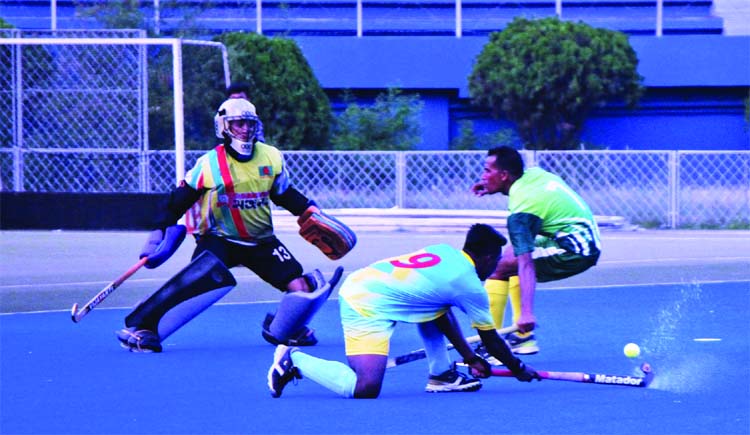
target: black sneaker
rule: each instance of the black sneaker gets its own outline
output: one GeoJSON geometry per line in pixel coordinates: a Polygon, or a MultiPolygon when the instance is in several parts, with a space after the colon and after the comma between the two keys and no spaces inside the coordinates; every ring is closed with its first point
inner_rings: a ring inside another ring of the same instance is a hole
{"type": "Polygon", "coordinates": [[[291,357],[291,353],[299,349],[279,344],[274,353],[274,361],[268,372],[268,384],[272,397],[276,398],[280,397],[285,386],[291,381],[295,379],[302,379],[299,371],[293,364],[291,357]]]}
{"type": "Polygon", "coordinates": [[[506,341],[514,354],[523,355],[530,355],[538,353],[540,349],[539,348],[534,334],[530,333],[525,336],[521,336],[516,333],[509,333],[503,337],[506,341]]]}
{"type": "Polygon", "coordinates": [[[131,352],[150,353],[157,353],[162,352],[162,347],[160,341],[160,337],[155,332],[145,329],[138,330],[134,327],[127,327],[115,333],[122,347],[131,351],[131,352]]]}
{"type": "Polygon", "coordinates": [[[490,365],[495,366],[503,366],[502,362],[490,354],[489,353],[483,343],[479,343],[474,350],[476,354],[477,354],[487,361],[490,365]]]}
{"type": "Polygon", "coordinates": [[[472,377],[464,373],[457,371],[454,363],[450,369],[439,375],[430,375],[425,390],[427,392],[471,392],[479,390],[482,385],[480,380],[472,377]]]}

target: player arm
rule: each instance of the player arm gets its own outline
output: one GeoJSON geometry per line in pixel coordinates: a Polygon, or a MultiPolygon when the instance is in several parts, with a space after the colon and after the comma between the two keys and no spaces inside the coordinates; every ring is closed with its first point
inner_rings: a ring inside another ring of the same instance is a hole
{"type": "Polygon", "coordinates": [[[270,198],[275,204],[289,211],[295,216],[299,216],[306,211],[310,207],[314,205],[317,209],[317,205],[313,200],[309,199],[299,191],[293,187],[285,171],[283,169],[275,179],[270,192],[270,198]]]}
{"type": "Polygon", "coordinates": [[[541,232],[543,222],[541,218],[533,214],[527,213],[513,213],[508,219],[508,231],[518,263],[518,273],[521,290],[521,313],[517,323],[521,331],[526,332],[534,329],[536,321],[533,311],[536,285],[536,274],[532,254],[535,248],[535,236],[541,232]]]}
{"type": "Polygon", "coordinates": [[[530,331],[534,329],[536,322],[534,314],[534,299],[536,284],[536,275],[534,262],[531,253],[526,253],[517,257],[519,282],[521,290],[521,313],[516,323],[522,332],[530,331]]]}
{"type": "Polygon", "coordinates": [[[152,229],[141,251],[139,258],[147,257],[146,268],[156,268],[169,259],[179,247],[186,235],[186,226],[176,224],[180,218],[200,197],[200,192],[192,188],[183,181],[180,185],[171,191],[167,199],[159,209],[152,225],[152,229]]]}
{"type": "Polygon", "coordinates": [[[184,214],[200,197],[202,192],[193,188],[183,181],[169,193],[168,198],[158,210],[153,223],[153,229],[164,229],[175,224],[184,214]]]}
{"type": "Polygon", "coordinates": [[[500,337],[495,329],[491,329],[487,330],[477,329],[479,335],[489,354],[501,361],[513,374],[519,381],[529,382],[535,379],[541,380],[540,375],[532,368],[525,365],[525,363],[515,356],[504,340],[500,337]]]}
{"type": "Polygon", "coordinates": [[[270,198],[276,204],[286,209],[298,217],[297,221],[300,227],[299,234],[307,241],[314,245],[325,255],[333,260],[338,260],[352,250],[356,244],[356,234],[344,223],[322,211],[313,200],[309,199],[291,185],[284,171],[277,176],[270,192],[270,198]]]}
{"type": "Polygon", "coordinates": [[[521,360],[514,356],[507,344],[494,329],[485,330],[477,329],[479,335],[489,354],[501,361],[506,367],[512,371],[516,371],[520,370],[522,364],[521,360]]]}
{"type": "Polygon", "coordinates": [[[271,200],[277,205],[282,207],[290,212],[295,216],[299,216],[307,210],[311,206],[317,206],[315,202],[304,195],[293,187],[289,187],[280,194],[271,193],[271,200]]]}

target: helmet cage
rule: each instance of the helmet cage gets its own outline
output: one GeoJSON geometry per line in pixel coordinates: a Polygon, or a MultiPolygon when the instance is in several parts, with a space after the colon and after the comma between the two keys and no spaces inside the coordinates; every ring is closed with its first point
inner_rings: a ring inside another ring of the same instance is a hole
{"type": "Polygon", "coordinates": [[[252,141],[255,136],[257,132],[258,126],[258,117],[247,112],[245,114],[238,116],[225,116],[222,121],[224,125],[223,126],[223,131],[229,138],[233,139],[242,140],[232,133],[231,126],[231,121],[245,120],[249,122],[250,128],[248,135],[248,141],[252,141]]]}
{"type": "Polygon", "coordinates": [[[251,126],[248,141],[252,142],[257,132],[259,119],[255,112],[255,107],[249,101],[241,99],[231,99],[224,102],[219,108],[215,116],[215,132],[217,137],[221,139],[231,138],[239,140],[232,132],[230,126],[230,121],[245,120],[249,121],[251,126]]]}

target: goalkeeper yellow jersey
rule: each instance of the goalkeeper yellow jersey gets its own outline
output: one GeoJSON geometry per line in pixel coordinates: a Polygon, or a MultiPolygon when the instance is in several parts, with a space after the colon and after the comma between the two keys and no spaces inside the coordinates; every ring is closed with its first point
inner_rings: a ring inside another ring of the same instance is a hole
{"type": "Polygon", "coordinates": [[[466,253],[446,244],[438,244],[426,247],[421,250],[407,254],[382,260],[351,273],[340,288],[339,295],[356,311],[364,317],[414,323],[426,322],[441,317],[451,306],[455,306],[468,315],[473,328],[488,330],[495,328],[490,314],[488,297],[478,276],[474,262],[466,253]]]}
{"type": "Polygon", "coordinates": [[[282,193],[290,184],[284,172],[284,162],[281,152],[274,147],[256,141],[251,161],[241,161],[234,159],[221,144],[198,159],[194,167],[186,173],[185,182],[203,194],[196,204],[192,217],[194,228],[193,232],[199,234],[212,234],[238,241],[251,242],[272,236],[273,230],[270,196],[271,192],[282,193]]]}

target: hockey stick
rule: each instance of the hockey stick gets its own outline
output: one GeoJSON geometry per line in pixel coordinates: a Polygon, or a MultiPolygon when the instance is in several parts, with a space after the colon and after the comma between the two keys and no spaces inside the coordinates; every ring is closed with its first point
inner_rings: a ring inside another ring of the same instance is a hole
{"type": "MultiPolygon", "coordinates": [[[[390,368],[394,367],[418,360],[426,358],[426,353],[424,348],[423,348],[395,357],[388,357],[386,368],[390,368]]],[[[502,335],[518,331],[517,325],[512,325],[507,327],[497,330],[498,334],[502,335]]],[[[482,341],[479,335],[476,335],[465,338],[470,345],[482,341]]],[[[455,349],[452,343],[448,343],[447,348],[449,350],[455,349]]]]}
{"type": "MultiPolygon", "coordinates": [[[[640,368],[644,375],[643,377],[634,376],[610,375],[594,373],[572,372],[561,372],[536,370],[542,379],[556,380],[598,384],[615,385],[634,387],[647,387],[653,379],[654,375],[650,364],[644,362],[640,368]]],[[[492,368],[492,376],[509,377],[514,377],[510,370],[497,368],[492,368]]]]}
{"type": "Polygon", "coordinates": [[[131,267],[121,276],[109,284],[97,294],[79,310],[76,302],[71,309],[71,317],[73,322],[77,323],[87,314],[99,304],[110,294],[126,280],[143,266],[148,259],[148,257],[144,257],[131,267]]]}

